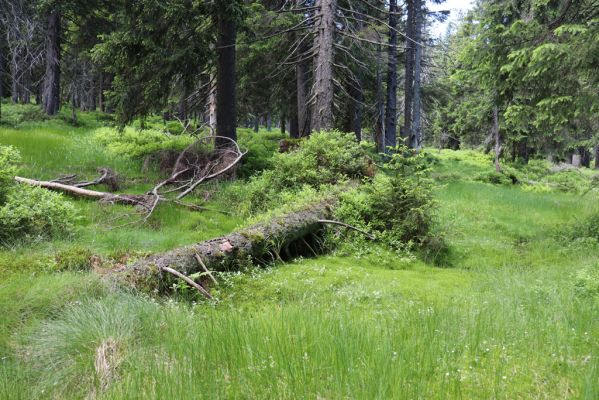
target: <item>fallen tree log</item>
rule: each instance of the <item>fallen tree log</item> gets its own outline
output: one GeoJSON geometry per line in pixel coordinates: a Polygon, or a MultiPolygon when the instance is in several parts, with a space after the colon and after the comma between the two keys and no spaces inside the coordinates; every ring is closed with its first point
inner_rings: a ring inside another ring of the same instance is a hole
{"type": "Polygon", "coordinates": [[[92,190],[81,187],[66,184],[54,181],[42,181],[16,176],[14,177],[15,181],[33,186],[38,186],[47,189],[62,192],[77,197],[99,200],[100,201],[110,203],[132,205],[138,205],[146,207],[149,197],[144,195],[132,195],[116,194],[92,190]]]}
{"type": "Polygon", "coordinates": [[[323,202],[300,211],[274,218],[267,223],[258,224],[221,237],[205,241],[141,259],[132,265],[116,273],[120,281],[124,280],[133,286],[142,289],[153,289],[166,286],[161,285],[163,268],[172,268],[188,276],[206,269],[221,271],[229,271],[242,269],[250,263],[263,264],[283,258],[289,258],[310,253],[305,240],[314,237],[324,230],[323,222],[332,215],[332,202],[323,202]],[[197,261],[198,255],[203,260],[204,268],[197,261]]]}

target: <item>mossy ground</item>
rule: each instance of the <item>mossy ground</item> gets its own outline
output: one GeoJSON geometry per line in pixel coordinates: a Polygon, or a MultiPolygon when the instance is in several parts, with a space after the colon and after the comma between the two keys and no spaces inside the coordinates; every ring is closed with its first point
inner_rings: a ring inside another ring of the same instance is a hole
{"type": "MultiPolygon", "coordinates": [[[[116,290],[90,272],[57,272],[49,266],[59,251],[82,248],[102,256],[163,250],[229,232],[244,222],[239,218],[213,213],[194,213],[176,208],[164,208],[149,225],[110,229],[106,219],[128,211],[126,207],[108,207],[85,201],[74,201],[83,216],[72,239],[22,246],[0,251],[0,316],[0,397],[10,399],[51,398],[84,398],[88,396],[110,399],[153,398],[323,398],[385,399],[390,398],[523,398],[574,398],[595,399],[599,397],[599,304],[596,297],[576,295],[576,273],[583,269],[598,268],[599,244],[593,238],[565,239],[560,232],[599,211],[594,193],[583,196],[554,190],[537,194],[520,186],[492,185],[473,178],[494,168],[486,157],[471,151],[433,153],[434,171],[441,186],[437,190],[439,229],[445,232],[451,251],[446,268],[439,268],[412,257],[377,248],[371,251],[343,249],[328,256],[302,259],[268,268],[220,275],[221,285],[212,289],[219,303],[192,302],[183,285],[178,299],[158,299],[116,290]],[[118,363],[112,383],[102,393],[94,368],[97,348],[110,337],[118,344],[118,363]]],[[[141,182],[128,189],[143,191],[148,185],[135,162],[107,155],[89,139],[90,130],[96,123],[83,116],[84,127],[72,128],[59,120],[0,129],[0,144],[13,144],[25,155],[21,174],[41,179],[72,172],[93,175],[97,166],[106,165],[141,182]]],[[[213,202],[212,208],[227,206],[213,202]]]]}

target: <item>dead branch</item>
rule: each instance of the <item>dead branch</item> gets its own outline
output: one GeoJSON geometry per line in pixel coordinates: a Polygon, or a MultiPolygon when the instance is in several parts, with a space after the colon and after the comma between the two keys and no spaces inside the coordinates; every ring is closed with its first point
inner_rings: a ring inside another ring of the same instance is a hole
{"type": "Polygon", "coordinates": [[[206,266],[199,255],[196,252],[195,256],[196,260],[197,260],[199,265],[201,266],[204,271],[211,279],[216,285],[219,285],[218,281],[216,280],[211,272],[206,266]]]}
{"type": "Polygon", "coordinates": [[[91,190],[75,186],[51,181],[42,181],[16,176],[15,175],[15,180],[20,183],[36,186],[69,194],[78,197],[93,199],[112,204],[121,204],[147,207],[147,196],[141,195],[123,195],[91,190]]]}
{"type": "Polygon", "coordinates": [[[161,271],[162,270],[171,274],[183,280],[191,286],[197,290],[208,299],[212,299],[213,297],[201,286],[185,275],[169,267],[161,267],[161,271]]]}
{"type": "Polygon", "coordinates": [[[368,232],[356,227],[339,221],[331,220],[318,220],[319,223],[324,224],[329,224],[342,226],[349,229],[356,231],[363,234],[371,240],[375,240],[374,236],[368,232]]]}
{"type": "Polygon", "coordinates": [[[204,211],[209,209],[200,206],[182,202],[181,200],[193,191],[202,183],[215,178],[229,171],[236,166],[247,152],[242,151],[236,141],[227,137],[214,135],[198,139],[179,154],[175,163],[170,177],[154,186],[151,190],[144,195],[116,194],[91,190],[85,188],[103,183],[114,189],[118,188],[118,182],[116,173],[108,168],[99,168],[101,176],[93,181],[74,182],[76,174],[63,176],[51,181],[43,181],[20,177],[15,177],[16,182],[62,192],[73,196],[94,199],[107,203],[140,206],[145,212],[145,216],[135,223],[143,223],[147,222],[160,202],[170,202],[195,211],[204,211]],[[215,142],[214,149],[206,153],[199,153],[192,151],[194,147],[209,144],[211,140],[215,142]],[[216,143],[217,139],[231,142],[230,146],[217,147],[216,143]],[[175,191],[182,191],[173,199],[164,195],[175,191]],[[169,185],[175,186],[175,189],[167,190],[161,193],[161,189],[169,185]]]}

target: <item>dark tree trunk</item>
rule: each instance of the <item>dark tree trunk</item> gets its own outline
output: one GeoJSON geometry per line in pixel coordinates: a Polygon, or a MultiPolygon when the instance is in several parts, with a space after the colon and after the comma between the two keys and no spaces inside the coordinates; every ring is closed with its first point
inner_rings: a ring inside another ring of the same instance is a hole
{"type": "Polygon", "coordinates": [[[337,0],[317,0],[317,5],[319,8],[320,16],[315,37],[315,47],[318,49],[314,68],[314,91],[312,97],[315,101],[311,115],[312,120],[311,127],[314,131],[324,131],[334,128],[334,118],[333,114],[334,102],[334,84],[333,79],[334,45],[335,19],[337,7],[337,0]]]}
{"type": "Polygon", "coordinates": [[[385,152],[388,152],[389,148],[397,145],[396,135],[397,129],[397,40],[397,0],[390,0],[389,5],[389,41],[388,60],[387,83],[387,100],[385,124],[385,152]]]}
{"type": "Polygon", "coordinates": [[[355,96],[355,101],[353,125],[353,131],[355,134],[358,141],[362,141],[362,114],[363,92],[362,84],[358,80],[357,84],[355,96]]]}
{"type": "Polygon", "coordinates": [[[309,136],[311,130],[310,126],[309,97],[310,88],[309,87],[309,61],[301,61],[296,66],[297,99],[296,110],[296,118],[298,122],[298,137],[302,137],[309,136]]]}
{"type": "Polygon", "coordinates": [[[47,20],[46,35],[46,70],[44,80],[43,108],[47,115],[55,115],[58,111],[60,107],[60,44],[61,22],[60,13],[56,8],[50,12],[47,20]]]}
{"type": "Polygon", "coordinates": [[[295,138],[299,138],[300,136],[299,126],[298,113],[298,96],[289,96],[289,129],[290,137],[295,138]]]}
{"type": "MultiPolygon", "coordinates": [[[[235,17],[227,13],[227,5],[223,3],[217,17],[218,30],[217,49],[217,72],[216,95],[217,110],[216,121],[216,135],[223,136],[235,140],[237,139],[236,130],[236,38],[237,33],[235,17]]],[[[228,140],[218,140],[216,145],[224,147],[232,145],[228,140]]]]}
{"type": "Polygon", "coordinates": [[[280,118],[280,126],[281,134],[283,134],[283,136],[286,132],[286,118],[285,114],[282,114],[280,118]]]}
{"type": "Polygon", "coordinates": [[[379,44],[377,51],[376,89],[376,102],[377,112],[374,130],[375,136],[375,142],[377,146],[377,150],[380,152],[384,152],[385,140],[385,134],[384,130],[385,126],[385,104],[383,86],[383,69],[382,50],[379,44]]]}
{"type": "Polygon", "coordinates": [[[413,40],[416,21],[415,16],[415,0],[407,0],[407,19],[406,32],[405,67],[404,96],[404,123],[403,136],[409,138],[411,134],[412,130],[413,88],[414,77],[415,47],[413,40]]]}
{"type": "Polygon", "coordinates": [[[11,70],[11,100],[13,104],[14,104],[18,103],[19,99],[19,87],[20,87],[18,78],[19,72],[14,66],[11,70]]]}
{"type": "Polygon", "coordinates": [[[581,164],[583,167],[590,168],[591,160],[591,154],[587,148],[583,147],[581,147],[580,149],[579,147],[579,152],[581,159],[581,164]]]}
{"type": "Polygon", "coordinates": [[[414,71],[413,90],[412,121],[413,125],[411,134],[410,147],[417,150],[421,150],[422,144],[421,119],[421,65],[422,57],[421,34],[423,21],[422,17],[423,13],[421,0],[413,0],[414,2],[415,19],[414,32],[414,46],[414,71]]]}
{"type": "Polygon", "coordinates": [[[499,114],[498,116],[499,111],[496,105],[493,109],[493,135],[495,142],[495,168],[496,172],[500,172],[501,170],[499,158],[500,158],[501,148],[501,141],[499,127],[499,114]]]}
{"type": "Polygon", "coordinates": [[[99,108],[101,112],[105,112],[104,88],[104,76],[103,72],[100,72],[99,75],[98,83],[99,87],[98,92],[98,100],[99,108]]]}
{"type": "Polygon", "coordinates": [[[254,118],[253,128],[254,132],[258,132],[259,130],[260,122],[260,118],[258,114],[256,114],[254,118]]]}
{"type": "Polygon", "coordinates": [[[595,169],[599,169],[599,144],[595,146],[594,150],[595,168],[595,169]]]}

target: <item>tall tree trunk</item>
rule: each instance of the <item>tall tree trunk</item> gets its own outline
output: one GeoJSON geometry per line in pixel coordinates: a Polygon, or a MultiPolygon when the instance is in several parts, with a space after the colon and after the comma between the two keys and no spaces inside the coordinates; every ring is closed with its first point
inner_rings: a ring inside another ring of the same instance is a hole
{"type": "Polygon", "coordinates": [[[397,145],[396,135],[397,127],[397,31],[397,0],[389,0],[389,41],[388,60],[387,83],[387,101],[385,127],[385,152],[388,152],[389,148],[397,145]]]}
{"type": "MultiPolygon", "coordinates": [[[[223,136],[235,140],[237,139],[236,130],[236,38],[237,33],[235,17],[231,15],[227,11],[227,5],[224,1],[219,10],[217,20],[218,27],[217,50],[217,72],[216,95],[217,110],[216,121],[216,135],[223,136]]],[[[231,145],[230,141],[221,139],[216,142],[218,146],[226,147],[231,145]]]]}
{"type": "Polygon", "coordinates": [[[98,92],[98,100],[99,108],[101,112],[105,112],[105,108],[104,89],[104,73],[100,71],[99,75],[98,84],[99,85],[98,92]]]}
{"type": "Polygon", "coordinates": [[[297,93],[296,116],[298,123],[298,137],[309,136],[311,130],[310,126],[309,97],[309,62],[306,60],[302,60],[296,66],[296,79],[297,93]]]}
{"type": "Polygon", "coordinates": [[[493,109],[493,134],[495,142],[495,168],[496,172],[501,172],[500,161],[499,161],[501,150],[501,139],[500,137],[498,108],[496,105],[493,109]]]}
{"type": "Polygon", "coordinates": [[[299,124],[298,113],[298,95],[294,96],[289,96],[289,106],[288,104],[289,112],[289,131],[290,137],[295,138],[299,138],[300,136],[299,124]]]}
{"type": "Polygon", "coordinates": [[[358,141],[362,141],[362,116],[363,96],[364,98],[362,84],[360,80],[356,83],[357,87],[355,89],[355,104],[353,118],[353,131],[355,134],[358,141]]]}
{"type": "Polygon", "coordinates": [[[315,131],[322,131],[332,129],[334,126],[333,110],[334,106],[334,90],[333,73],[334,51],[335,16],[337,8],[337,0],[317,0],[317,6],[320,12],[320,17],[315,38],[315,46],[318,50],[314,68],[314,90],[313,94],[314,104],[311,115],[312,119],[311,128],[315,131]]]}
{"type": "Polygon", "coordinates": [[[60,11],[55,9],[50,12],[47,20],[46,33],[46,70],[44,80],[43,108],[47,115],[55,115],[58,111],[60,107],[60,38],[61,24],[60,11]]]}
{"type": "Polygon", "coordinates": [[[409,139],[411,135],[412,129],[413,91],[415,54],[414,33],[416,21],[415,16],[415,0],[407,0],[407,11],[406,34],[405,65],[404,98],[404,124],[402,136],[409,139]]]}
{"type": "Polygon", "coordinates": [[[11,70],[11,95],[12,93],[11,100],[13,104],[14,104],[18,103],[19,99],[19,90],[20,86],[19,81],[19,72],[16,66],[14,64],[11,70]]]}
{"type": "Polygon", "coordinates": [[[282,135],[284,135],[286,132],[286,119],[287,119],[285,114],[283,112],[280,117],[280,130],[282,135]]]}
{"type": "Polygon", "coordinates": [[[254,118],[254,122],[253,127],[254,132],[258,132],[259,130],[260,122],[260,118],[257,112],[254,118]]]}
{"type": "Polygon", "coordinates": [[[417,150],[420,150],[422,146],[421,119],[421,68],[422,54],[421,35],[423,20],[422,0],[413,0],[414,2],[415,19],[414,32],[414,41],[418,43],[413,43],[414,47],[414,69],[413,92],[412,117],[412,122],[413,124],[411,136],[410,147],[417,150]]]}
{"type": "Polygon", "coordinates": [[[594,149],[595,168],[595,169],[599,169],[599,144],[597,144],[594,149]]]}
{"type": "Polygon", "coordinates": [[[211,74],[209,80],[210,78],[210,86],[208,112],[209,113],[208,117],[209,127],[214,135],[216,131],[216,118],[217,114],[216,93],[216,87],[214,83],[214,74],[211,74]]]}
{"type": "Polygon", "coordinates": [[[376,88],[376,109],[377,111],[374,129],[375,137],[375,142],[377,146],[377,150],[380,152],[384,152],[385,134],[384,130],[385,126],[385,103],[383,89],[383,69],[382,50],[379,44],[377,51],[376,88]]]}

